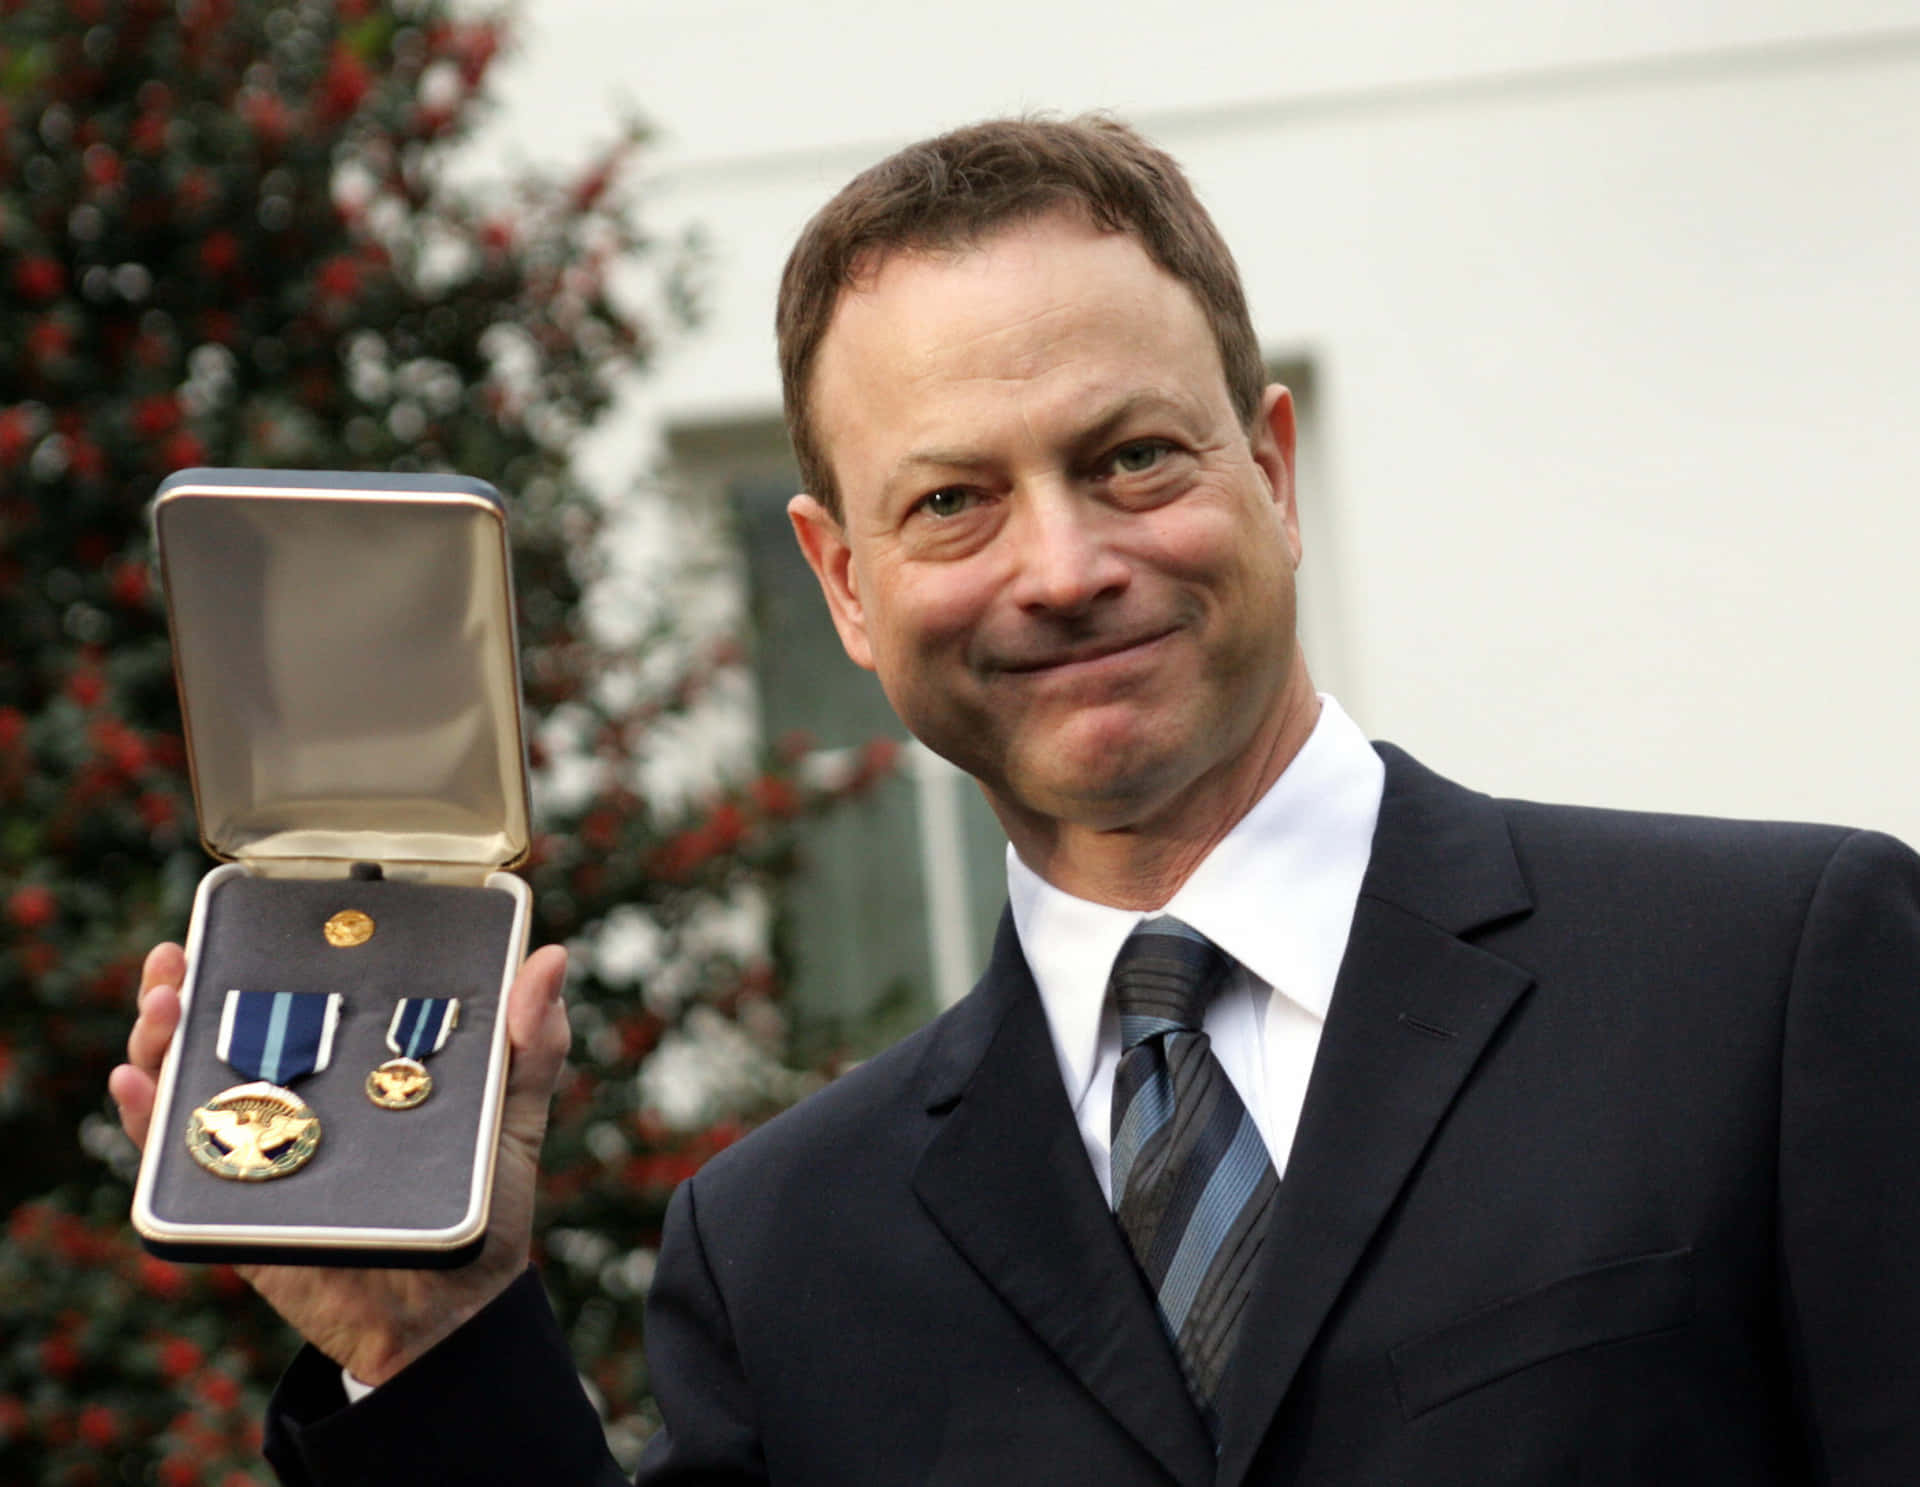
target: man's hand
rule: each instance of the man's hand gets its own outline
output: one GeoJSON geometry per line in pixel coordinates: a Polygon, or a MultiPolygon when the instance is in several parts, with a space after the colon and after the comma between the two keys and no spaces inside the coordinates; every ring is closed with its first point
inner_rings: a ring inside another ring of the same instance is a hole
{"type": "MultiPolygon", "coordinates": [[[[312,1343],[364,1383],[382,1384],[474,1315],[518,1276],[528,1263],[535,1181],[550,1099],[571,1040],[561,995],[567,955],[560,947],[546,947],[529,957],[510,988],[507,1010],[511,1062],[488,1231],[482,1253],[472,1264],[453,1270],[389,1270],[252,1265],[239,1270],[270,1304],[312,1343]]],[[[143,968],[138,1017],[128,1040],[128,1063],[115,1068],[108,1083],[127,1134],[144,1147],[153,1110],[158,1072],[181,1015],[178,990],[186,965],[178,945],[164,944],[151,951],[143,968]]]]}

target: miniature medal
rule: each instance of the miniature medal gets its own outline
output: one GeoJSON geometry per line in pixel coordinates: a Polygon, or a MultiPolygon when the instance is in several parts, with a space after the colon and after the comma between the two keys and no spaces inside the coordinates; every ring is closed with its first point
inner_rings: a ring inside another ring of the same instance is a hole
{"type": "Polygon", "coordinates": [[[191,1114],[186,1135],[189,1151],[200,1165],[217,1176],[239,1181],[264,1181],[289,1175],[305,1165],[316,1151],[322,1129],[313,1111],[284,1085],[328,1066],[343,999],[339,994],[246,991],[228,990],[222,1014],[217,1051],[222,1060],[254,1081],[221,1092],[191,1114]]]}
{"type": "Polygon", "coordinates": [[[330,916],[322,929],[329,945],[340,948],[349,948],[364,944],[372,937],[375,927],[373,919],[361,910],[347,909],[330,916]]]}
{"type": "Polygon", "coordinates": [[[433,1081],[422,1061],[441,1049],[458,1023],[459,1001],[453,998],[402,998],[396,1007],[386,1037],[387,1046],[397,1055],[368,1074],[366,1089],[369,1099],[381,1108],[396,1110],[414,1109],[432,1093],[433,1081]]]}

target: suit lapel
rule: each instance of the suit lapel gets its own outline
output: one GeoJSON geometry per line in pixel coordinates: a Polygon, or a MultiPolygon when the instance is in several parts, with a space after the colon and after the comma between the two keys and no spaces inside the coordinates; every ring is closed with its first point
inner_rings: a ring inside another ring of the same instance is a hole
{"type": "Polygon", "coordinates": [[[1108,1411],[1183,1485],[1201,1487],[1214,1479],[1213,1446],[1190,1400],[1148,1294],[1097,1186],[1064,1094],[1045,1019],[1011,923],[1005,915],[987,976],[928,1057],[925,1082],[929,1109],[947,1112],[914,1173],[914,1189],[930,1214],[967,1261],[1108,1411]]]}
{"type": "Polygon", "coordinates": [[[1531,983],[1527,972],[1463,940],[1464,933],[1531,908],[1501,813],[1494,802],[1438,779],[1395,750],[1382,747],[1389,773],[1374,845],[1262,1262],[1263,1274],[1229,1377],[1217,1481],[1224,1487],[1240,1484],[1303,1358],[1451,1104],[1503,1020],[1531,983]]]}

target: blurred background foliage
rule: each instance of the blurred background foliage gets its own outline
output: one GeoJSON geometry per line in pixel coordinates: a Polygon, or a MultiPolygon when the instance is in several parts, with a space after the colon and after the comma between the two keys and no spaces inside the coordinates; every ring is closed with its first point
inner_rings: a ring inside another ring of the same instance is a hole
{"type": "Polygon", "coordinates": [[[574,943],[575,1052],[549,1139],[539,1236],[544,1272],[620,1455],[630,1460],[652,1427],[638,1318],[668,1192],[706,1156],[832,1071],[792,1067],[773,887],[793,868],[796,824],[868,789],[893,763],[888,743],[824,759],[792,739],[750,771],[656,803],[645,787],[650,750],[743,678],[743,642],[722,627],[685,624],[666,601],[639,645],[605,646],[586,617],[607,562],[601,507],[569,472],[569,454],[628,376],[692,321],[697,254],[646,233],[627,164],[646,141],[630,126],[575,173],[456,185],[448,163],[485,111],[487,76],[505,38],[500,21],[436,0],[0,0],[0,801],[0,1482],[236,1484],[268,1480],[257,1456],[261,1407],[294,1341],[226,1267],[177,1267],[142,1254],[126,1223],[133,1154],[103,1109],[103,1079],[122,1054],[142,952],[184,931],[195,883],[211,864],[199,848],[145,510],[160,477],[190,465],[461,471],[493,480],[512,504],[526,693],[536,740],[535,940],[574,943]]]}

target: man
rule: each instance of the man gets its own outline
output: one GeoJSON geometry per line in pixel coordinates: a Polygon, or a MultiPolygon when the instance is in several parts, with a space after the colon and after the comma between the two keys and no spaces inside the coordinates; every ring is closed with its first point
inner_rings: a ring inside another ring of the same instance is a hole
{"type": "MultiPolygon", "coordinates": [[[[649,1354],[665,1425],[640,1471],[643,1483],[1884,1483],[1920,1481],[1920,1195],[1891,1169],[1920,1126],[1920,862],[1873,834],[1615,814],[1496,801],[1442,781],[1393,748],[1372,749],[1312,683],[1295,638],[1292,404],[1263,378],[1232,261],[1173,162],[1116,123],[991,123],[915,146],[856,180],[806,229],[783,282],[779,329],[790,426],[808,490],[789,509],[849,655],[875,670],[908,727],[976,777],[1010,836],[1010,905],[988,972],[964,1004],[716,1159],[676,1195],[649,1305],[649,1354]]],[[[267,1450],[286,1481],[617,1481],[526,1258],[527,1200],[546,1098],[565,1046],[558,953],[541,952],[513,988],[514,1088],[493,1233],[481,1262],[452,1276],[256,1270],[254,1281],[312,1339],[277,1395],[267,1450]]],[[[137,1137],[177,1009],[178,952],[162,947],[114,1094],[137,1137]]]]}

